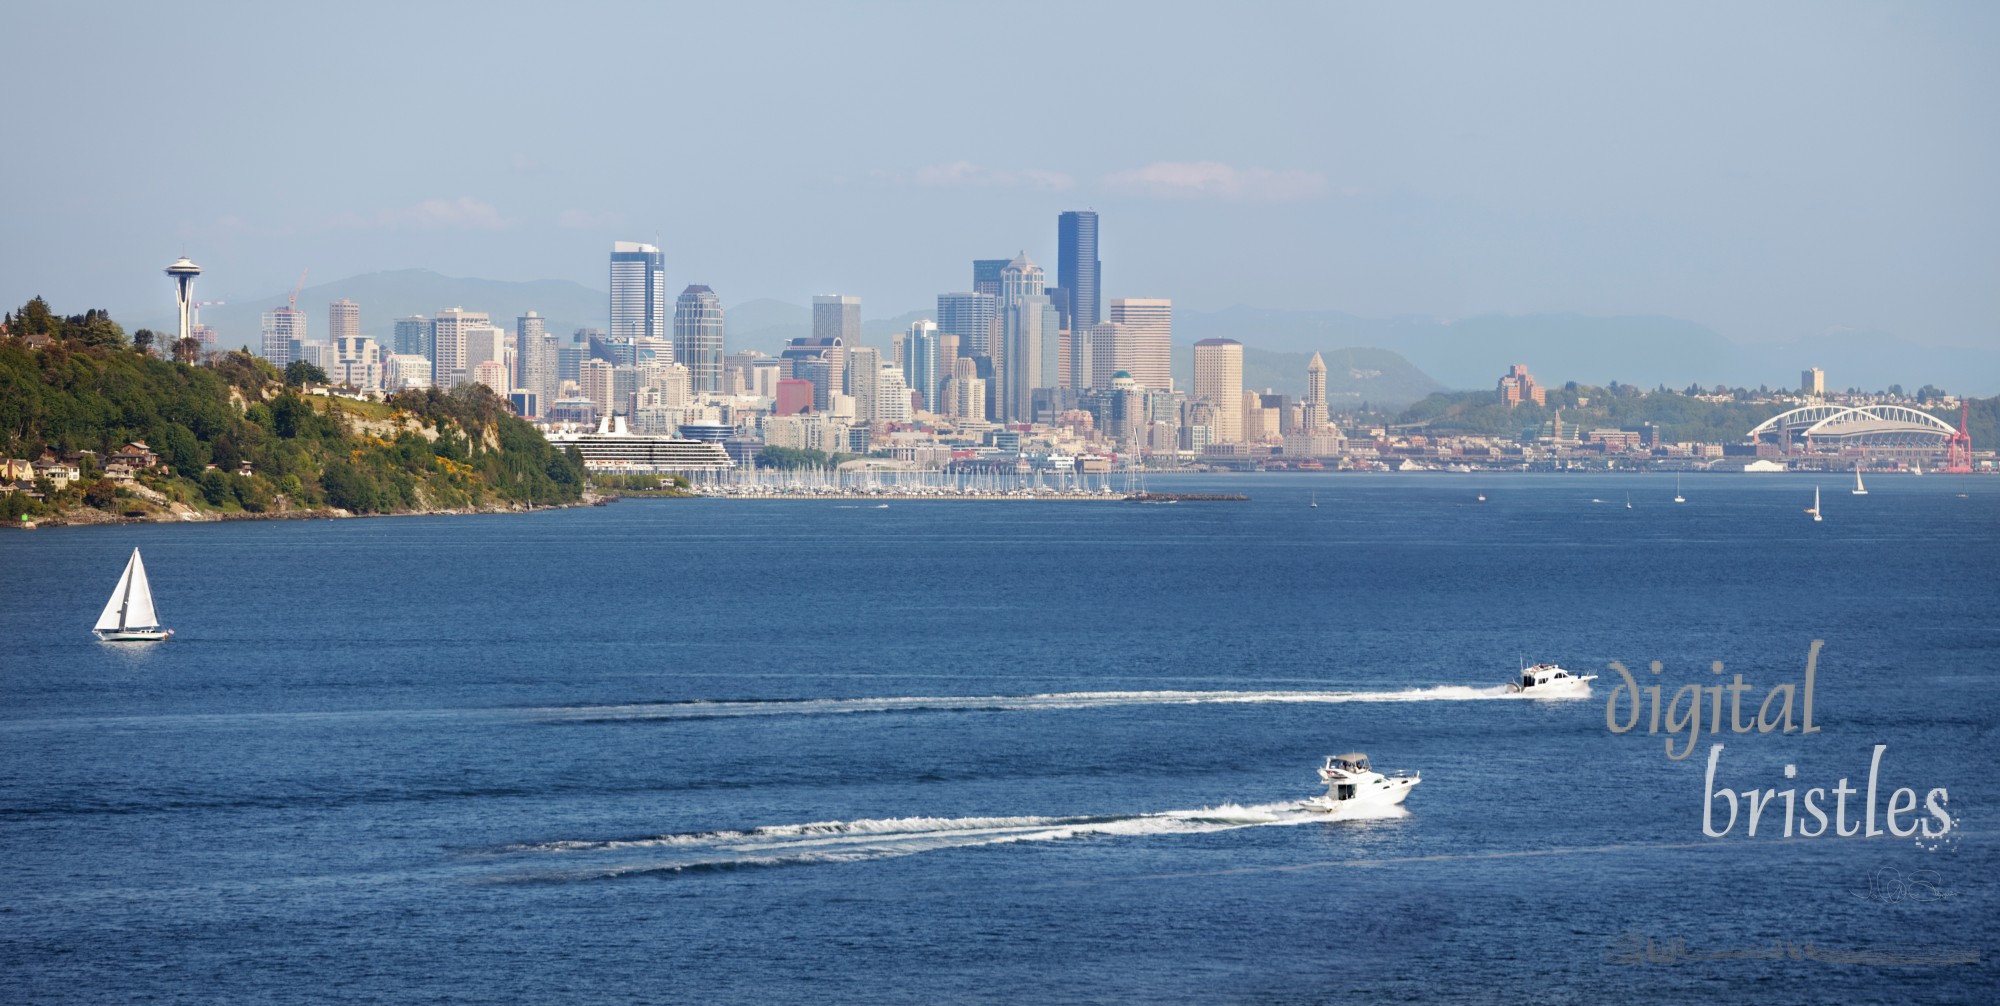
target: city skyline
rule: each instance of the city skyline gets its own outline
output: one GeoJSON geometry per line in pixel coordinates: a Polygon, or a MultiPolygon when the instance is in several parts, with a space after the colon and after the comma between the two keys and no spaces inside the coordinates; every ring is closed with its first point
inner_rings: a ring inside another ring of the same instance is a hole
{"type": "MultiPolygon", "coordinates": [[[[1466,4],[1428,13],[1292,4],[1268,8],[1297,29],[1272,36],[1256,20],[1199,29],[1170,16],[1066,78],[1063,89],[1091,97],[1096,127],[1060,144],[1028,145],[976,132],[939,139],[931,125],[1014,87],[1001,53],[1022,50],[1039,18],[978,25],[996,43],[966,52],[967,95],[893,86],[888,69],[828,73],[841,53],[888,52],[971,28],[970,12],[876,8],[848,14],[802,9],[778,25],[742,11],[680,11],[675,31],[759,34],[782,77],[770,87],[702,88],[722,158],[673,158],[667,137],[626,136],[601,94],[642,83],[676,93],[717,78],[719,55],[693,51],[655,71],[632,51],[667,12],[636,13],[633,31],[606,38],[583,23],[500,4],[471,21],[445,9],[408,9],[391,33],[379,15],[308,26],[299,11],[271,11],[253,36],[220,11],[149,17],[147,31],[89,36],[83,11],[15,6],[0,14],[9,36],[52,40],[19,56],[23,76],[61,79],[56,57],[90,37],[103,77],[20,108],[20,127],[52,154],[15,165],[14,231],[32,239],[0,251],[0,282],[16,304],[33,295],[116,310],[158,302],[143,277],[183,252],[210,270],[203,289],[233,299],[286,289],[303,266],[324,277],[423,267],[450,275],[604,282],[594,259],[604,241],[641,236],[667,253],[672,290],[698,281],[748,300],[840,288],[878,305],[914,306],[961,285],[960,262],[1018,249],[1055,264],[1060,252],[1042,219],[1086,207],[1117,221],[1102,236],[1117,288],[1171,291],[1185,309],[1337,310],[1376,318],[1553,312],[1684,317],[1746,344],[1846,333],[1890,333],[1928,347],[1990,343],[2000,251],[1983,238],[2000,198],[1982,181],[2000,155],[2000,136],[1973,96],[1994,92],[2000,13],[1981,6],[1771,6],[1731,11],[1727,36],[1701,29],[1714,18],[1678,9],[1577,10],[1529,3],[1500,10],[1466,4]],[[431,37],[497,50],[529,30],[557,51],[593,53],[611,73],[470,84],[420,55],[431,37]],[[161,48],[211,53],[179,69],[184,89],[208,99],[198,131],[155,122],[125,100],[161,48]],[[289,113],[308,123],[366,108],[341,142],[364,156],[331,166],[281,155],[267,128],[289,113]],[[301,60],[257,40],[286,30],[409,68],[392,79],[359,78],[318,54],[301,60]],[[1238,84],[1212,92],[1169,71],[1187,58],[1238,84]],[[452,97],[444,122],[401,97],[428,88],[452,97]],[[84,159],[107,143],[154,157],[84,159]],[[870,108],[869,129],[837,128],[852,107],[870,108]],[[238,93],[244,74],[271,82],[267,94],[238,93]],[[153,173],[159,159],[196,170],[153,173]],[[884,140],[929,134],[917,147],[884,140]]],[[[1078,38],[1110,38],[1130,17],[1116,5],[1063,13],[1078,38]]]]}

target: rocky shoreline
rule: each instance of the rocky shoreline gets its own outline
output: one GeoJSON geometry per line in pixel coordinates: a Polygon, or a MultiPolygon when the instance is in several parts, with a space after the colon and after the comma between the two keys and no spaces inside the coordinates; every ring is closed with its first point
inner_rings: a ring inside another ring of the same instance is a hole
{"type": "Polygon", "coordinates": [[[115,525],[191,523],[237,521],[338,519],[380,517],[436,516],[520,513],[543,510],[606,505],[619,497],[587,492],[575,503],[542,505],[509,504],[402,511],[386,513],[357,514],[344,509],[327,507],[277,510],[256,513],[200,510],[178,503],[170,503],[164,511],[152,511],[142,514],[116,514],[86,506],[79,506],[30,521],[11,522],[0,526],[20,530],[43,528],[115,525]]]}

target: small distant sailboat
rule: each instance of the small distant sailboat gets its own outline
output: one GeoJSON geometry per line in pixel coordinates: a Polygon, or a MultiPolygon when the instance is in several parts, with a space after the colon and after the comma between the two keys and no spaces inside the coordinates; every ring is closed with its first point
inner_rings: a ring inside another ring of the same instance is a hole
{"type": "Polygon", "coordinates": [[[1855,471],[1855,487],[1851,492],[1852,495],[1867,495],[1868,493],[1863,484],[1859,465],[1857,464],[1855,471]]]}
{"type": "Polygon", "coordinates": [[[156,613],[148,579],[139,551],[136,547],[116,586],[93,629],[101,641],[129,641],[142,642],[163,641],[171,637],[173,631],[161,627],[156,613]]]}
{"type": "Polygon", "coordinates": [[[1318,506],[1316,499],[1316,491],[1311,496],[1309,504],[1309,508],[1317,508],[1318,506]]]}
{"type": "Polygon", "coordinates": [[[1624,508],[1629,510],[1633,508],[1630,495],[1628,492],[1624,508]]]}
{"type": "Polygon", "coordinates": [[[1673,503],[1682,503],[1687,502],[1681,493],[1679,476],[1676,477],[1676,492],[1673,498],[1673,503]]]}
{"type": "Polygon", "coordinates": [[[1820,494],[1819,487],[1816,486],[1813,506],[1804,511],[1811,515],[1813,521],[1818,522],[1822,520],[1822,516],[1820,512],[1820,494]]]}
{"type": "Polygon", "coordinates": [[[1911,472],[1912,475],[1921,476],[1923,473],[1920,463],[1913,462],[1911,472]]]}
{"type": "Polygon", "coordinates": [[[1476,496],[1476,501],[1481,502],[1487,501],[1487,496],[1482,492],[1476,496]]]}

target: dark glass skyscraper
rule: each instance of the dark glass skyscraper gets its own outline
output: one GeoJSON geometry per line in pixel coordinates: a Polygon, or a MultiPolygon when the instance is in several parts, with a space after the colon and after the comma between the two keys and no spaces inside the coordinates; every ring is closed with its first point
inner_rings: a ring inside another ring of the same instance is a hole
{"type": "Polygon", "coordinates": [[[975,259],[973,263],[973,291],[997,296],[1001,294],[1000,287],[1001,271],[1010,263],[1011,259],[975,259]]]}
{"type": "Polygon", "coordinates": [[[1064,330],[1079,331],[1102,321],[1101,291],[1101,263],[1098,250],[1099,217],[1096,211],[1061,212],[1058,221],[1058,245],[1057,280],[1062,292],[1057,305],[1064,330]]]}

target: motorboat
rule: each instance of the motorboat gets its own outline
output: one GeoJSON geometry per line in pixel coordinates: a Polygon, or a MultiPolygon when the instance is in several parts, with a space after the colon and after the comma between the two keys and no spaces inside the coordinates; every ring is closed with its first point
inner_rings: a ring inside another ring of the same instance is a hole
{"type": "Polygon", "coordinates": [[[1359,752],[1328,756],[1318,771],[1320,781],[1328,787],[1327,794],[1300,802],[1299,809],[1335,815],[1351,815],[1386,809],[1401,804],[1420,780],[1420,775],[1398,774],[1392,778],[1373,770],[1366,755],[1359,752]]]}
{"type": "Polygon", "coordinates": [[[1588,697],[1590,693],[1590,682],[1596,679],[1597,675],[1575,675],[1553,663],[1541,663],[1521,669],[1517,679],[1508,683],[1509,691],[1522,694],[1530,698],[1575,698],[1588,697]]]}

